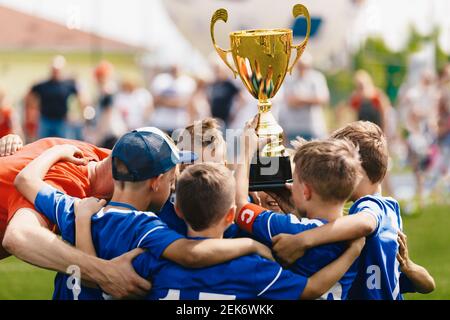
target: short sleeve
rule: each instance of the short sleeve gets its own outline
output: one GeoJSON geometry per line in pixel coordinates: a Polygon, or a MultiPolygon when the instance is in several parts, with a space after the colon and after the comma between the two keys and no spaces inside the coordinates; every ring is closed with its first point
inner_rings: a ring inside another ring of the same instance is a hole
{"type": "Polygon", "coordinates": [[[153,272],[154,267],[153,267],[157,259],[156,259],[152,253],[148,252],[144,252],[134,259],[132,263],[133,267],[135,270],[137,274],[143,278],[148,279],[150,278],[153,272]]]}
{"type": "Polygon", "coordinates": [[[238,216],[237,223],[243,230],[249,232],[257,240],[270,246],[272,243],[272,238],[277,235],[282,233],[293,234],[297,234],[310,229],[323,225],[323,223],[318,220],[314,220],[304,219],[300,220],[295,216],[291,214],[278,213],[270,211],[262,207],[252,204],[247,204],[241,211],[238,216]]]}
{"type": "Polygon", "coordinates": [[[40,95],[41,93],[41,85],[39,84],[35,84],[37,85],[32,86],[31,91],[33,94],[40,95]]]}
{"type": "Polygon", "coordinates": [[[177,240],[185,238],[183,236],[176,232],[172,230],[162,221],[154,215],[153,217],[148,213],[141,213],[146,217],[141,218],[137,230],[137,237],[136,235],[137,243],[136,247],[137,247],[149,250],[154,256],[160,258],[167,247],[171,244],[177,240]]]}
{"type": "Polygon", "coordinates": [[[256,279],[255,283],[257,287],[257,296],[262,299],[281,300],[299,300],[307,284],[308,278],[294,273],[288,270],[284,270],[281,266],[274,262],[262,259],[256,265],[255,275],[256,279]]]}
{"type": "Polygon", "coordinates": [[[383,213],[383,209],[378,202],[369,198],[363,198],[354,203],[352,207],[350,208],[349,212],[350,216],[352,214],[356,214],[362,212],[364,212],[370,214],[376,221],[376,228],[372,234],[376,234],[378,232],[379,228],[382,218],[383,213]]]}
{"type": "Polygon", "coordinates": [[[74,228],[75,224],[74,205],[76,199],[63,193],[50,185],[47,185],[41,189],[36,197],[35,202],[36,210],[44,215],[54,224],[56,224],[60,231],[63,239],[72,243],[74,240],[74,228]]]}
{"type": "Polygon", "coordinates": [[[182,235],[187,235],[187,226],[184,220],[183,220],[177,216],[174,205],[169,199],[164,205],[160,211],[158,215],[161,220],[171,229],[182,235]]]}
{"type": "Polygon", "coordinates": [[[417,291],[415,288],[414,284],[412,282],[404,273],[400,273],[399,281],[400,283],[400,293],[416,293],[417,291]]]}

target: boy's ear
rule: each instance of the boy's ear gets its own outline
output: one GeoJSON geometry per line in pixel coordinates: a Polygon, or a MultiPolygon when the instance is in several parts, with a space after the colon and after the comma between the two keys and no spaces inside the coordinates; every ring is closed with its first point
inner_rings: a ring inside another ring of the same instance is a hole
{"type": "Polygon", "coordinates": [[[236,205],[233,205],[229,210],[225,217],[225,222],[228,224],[232,224],[235,219],[236,213],[236,205]]]}
{"type": "Polygon", "coordinates": [[[184,217],[182,213],[177,204],[176,202],[174,205],[174,208],[177,215],[179,218],[184,220],[184,217]]]}
{"type": "Polygon", "coordinates": [[[304,186],[303,192],[304,194],[304,198],[309,201],[311,199],[312,195],[312,189],[309,185],[305,183],[304,186]]]}
{"type": "Polygon", "coordinates": [[[163,179],[163,174],[160,174],[159,176],[152,178],[151,178],[149,182],[149,186],[152,191],[157,192],[159,189],[161,183],[162,177],[163,179]]]}

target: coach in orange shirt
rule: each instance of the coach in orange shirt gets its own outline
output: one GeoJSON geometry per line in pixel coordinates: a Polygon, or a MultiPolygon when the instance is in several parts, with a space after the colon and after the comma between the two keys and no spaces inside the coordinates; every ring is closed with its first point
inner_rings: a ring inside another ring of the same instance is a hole
{"type": "Polygon", "coordinates": [[[83,142],[58,138],[46,138],[24,146],[20,152],[0,159],[0,243],[0,259],[7,257],[10,253],[21,259],[30,263],[45,268],[65,272],[69,266],[74,265],[80,267],[81,275],[83,279],[97,283],[102,289],[117,298],[143,294],[150,289],[150,283],[138,276],[131,265],[132,258],[142,252],[140,249],[134,250],[114,260],[107,261],[85,254],[60,240],[57,235],[50,231],[54,226],[35,210],[34,206],[23,197],[14,187],[14,180],[17,174],[30,162],[44,151],[53,146],[63,144],[73,144],[83,152],[84,158],[77,164],[66,162],[59,162],[50,169],[44,181],[72,196],[83,198],[88,197],[109,198],[113,191],[110,150],[99,148],[90,144],[83,142]]]}

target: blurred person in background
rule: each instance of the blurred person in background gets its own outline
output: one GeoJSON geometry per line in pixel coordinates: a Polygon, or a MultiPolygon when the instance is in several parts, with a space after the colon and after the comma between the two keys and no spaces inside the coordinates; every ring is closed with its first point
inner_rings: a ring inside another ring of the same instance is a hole
{"type": "Polygon", "coordinates": [[[114,101],[114,108],[116,108],[121,115],[125,122],[129,131],[143,127],[148,126],[154,108],[153,101],[153,97],[147,89],[138,86],[136,80],[129,78],[122,80],[120,91],[116,95],[114,101]]]}
{"type": "Polygon", "coordinates": [[[207,75],[203,74],[195,76],[196,86],[196,90],[192,95],[188,107],[189,119],[189,123],[196,121],[205,119],[211,117],[211,107],[208,100],[207,93],[207,88],[209,81],[207,75]]]}
{"type": "Polygon", "coordinates": [[[7,98],[6,92],[0,87],[0,138],[12,134],[18,135],[21,137],[23,137],[22,129],[16,113],[7,98]]]}
{"type": "Polygon", "coordinates": [[[356,120],[369,121],[378,125],[386,134],[388,126],[388,115],[390,107],[389,99],[383,91],[375,86],[372,78],[368,72],[364,70],[358,70],[354,76],[354,81],[355,89],[351,95],[349,103],[351,108],[357,115],[356,120]]]}
{"type": "Polygon", "coordinates": [[[119,112],[113,108],[115,96],[117,92],[116,82],[114,80],[114,67],[110,62],[103,60],[94,68],[94,76],[97,86],[97,91],[96,104],[94,109],[87,112],[86,113],[85,117],[89,119],[89,125],[86,131],[87,140],[91,143],[105,148],[112,149],[117,139],[127,131],[126,125],[119,112]]]}
{"type": "MultiPolygon", "coordinates": [[[[211,109],[211,116],[222,122],[225,129],[229,127],[232,120],[232,110],[237,98],[240,98],[241,88],[230,78],[231,74],[227,67],[222,63],[216,59],[211,64],[212,69],[215,77],[209,85],[207,89],[207,94],[211,109]]],[[[234,114],[239,113],[235,109],[234,114]]]]}
{"type": "Polygon", "coordinates": [[[170,135],[176,130],[183,128],[187,125],[189,120],[188,111],[188,106],[191,97],[195,90],[196,86],[195,81],[189,76],[182,74],[178,65],[173,65],[168,72],[158,74],[153,80],[151,86],[151,91],[154,97],[154,112],[151,119],[151,125],[159,128],[170,135]]]}
{"type": "Polygon", "coordinates": [[[289,141],[293,140],[298,136],[308,140],[327,137],[327,129],[323,109],[329,102],[329,90],[325,76],[319,71],[312,68],[312,56],[305,53],[299,61],[292,77],[287,77],[285,87],[285,108],[279,112],[279,121],[284,130],[289,141]]]}
{"type": "Polygon", "coordinates": [[[432,167],[433,163],[436,159],[436,149],[434,144],[437,136],[438,124],[439,91],[431,71],[427,70],[422,73],[420,82],[414,85],[407,90],[402,98],[402,110],[406,141],[408,149],[408,158],[413,170],[416,181],[416,194],[419,208],[422,208],[424,204],[424,187],[426,171],[432,167]]]}
{"type": "Polygon", "coordinates": [[[84,103],[74,80],[70,79],[64,79],[63,73],[66,63],[64,56],[56,56],[53,60],[51,66],[50,79],[33,86],[25,99],[25,109],[40,110],[39,129],[38,135],[40,138],[49,137],[67,137],[69,128],[67,118],[69,108],[68,103],[69,98],[74,94],[78,99],[78,103],[81,109],[84,109],[84,103]]]}

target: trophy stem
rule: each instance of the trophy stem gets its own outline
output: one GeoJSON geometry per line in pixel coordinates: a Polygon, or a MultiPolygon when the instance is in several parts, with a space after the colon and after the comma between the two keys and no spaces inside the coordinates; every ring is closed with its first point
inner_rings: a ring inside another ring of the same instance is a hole
{"type": "Polygon", "coordinates": [[[283,144],[283,130],[279,124],[276,121],[273,115],[270,110],[272,106],[271,100],[266,99],[266,100],[258,100],[259,120],[258,125],[256,131],[259,137],[263,137],[272,138],[271,142],[264,147],[261,153],[261,156],[266,157],[281,157],[285,155],[285,148],[283,144]]]}

